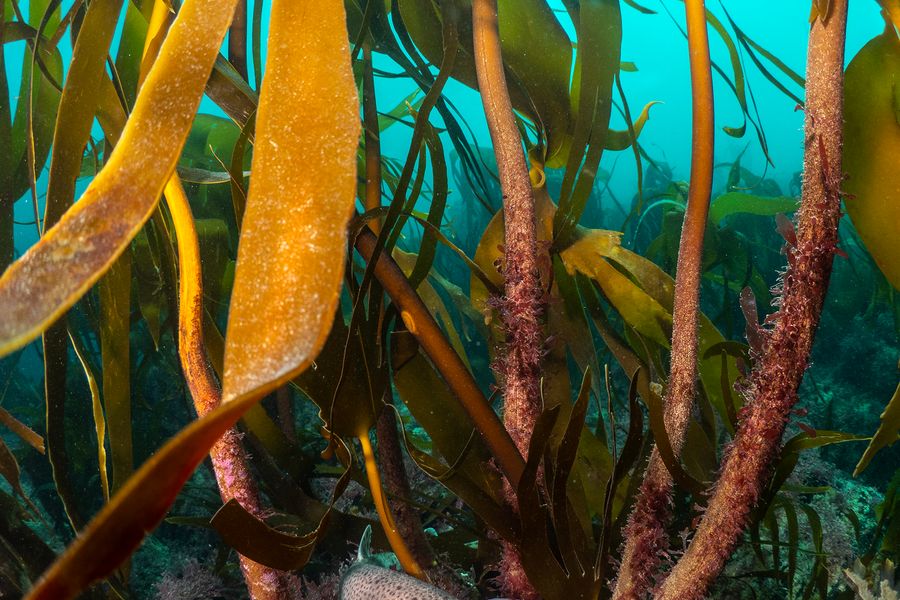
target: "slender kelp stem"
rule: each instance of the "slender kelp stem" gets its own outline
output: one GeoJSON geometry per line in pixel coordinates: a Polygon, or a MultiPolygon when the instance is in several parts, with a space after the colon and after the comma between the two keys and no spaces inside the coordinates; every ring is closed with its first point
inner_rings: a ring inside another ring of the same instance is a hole
{"type": "Polygon", "coordinates": [[[248,76],[247,55],[247,0],[239,0],[237,3],[234,17],[228,33],[228,59],[245,81],[249,81],[248,76]]]}
{"type": "MultiPolygon", "coordinates": [[[[176,232],[179,260],[179,353],[183,370],[198,416],[204,416],[220,404],[221,390],[213,374],[206,352],[202,333],[203,309],[202,282],[199,244],[189,204],[179,180],[174,176],[165,187],[165,194],[176,232]]],[[[213,446],[210,455],[221,496],[225,502],[235,497],[249,513],[261,518],[263,513],[256,485],[251,475],[239,433],[232,427],[213,446]]],[[[240,555],[241,568],[252,600],[277,600],[288,596],[287,579],[282,573],[240,555]]]]}
{"type": "MultiPolygon", "coordinates": [[[[472,4],[473,18],[473,38],[477,80],[496,159],[503,197],[504,231],[504,266],[505,293],[499,307],[506,335],[504,356],[498,361],[503,385],[504,407],[504,425],[521,453],[526,456],[531,434],[542,409],[540,398],[540,369],[544,337],[541,325],[542,301],[538,268],[534,198],[519,132],[515,120],[504,73],[496,0],[474,0],[472,4]]],[[[517,548],[504,542],[501,578],[504,592],[523,600],[539,597],[526,577],[517,548]]],[[[515,488],[506,488],[508,498],[515,507],[515,488]]]]}
{"type": "MultiPolygon", "coordinates": [[[[513,487],[517,487],[524,467],[523,458],[467,368],[446,339],[439,326],[393,259],[382,253],[376,262],[374,274],[396,306],[409,330],[419,343],[452,392],[460,402],[484,440],[502,472],[513,487]]],[[[376,237],[367,227],[357,235],[355,245],[361,256],[367,261],[371,261],[377,241],[376,237]]]]}
{"type": "Polygon", "coordinates": [[[405,571],[416,578],[425,580],[425,574],[406,544],[394,521],[386,495],[383,490],[372,446],[367,432],[359,436],[365,463],[365,468],[370,489],[382,527],[388,539],[390,546],[405,571]]]}
{"type": "MultiPolygon", "coordinates": [[[[691,173],[688,201],[681,233],[675,285],[670,370],[664,411],[666,431],[676,456],[680,453],[689,422],[696,389],[697,370],[699,293],[702,271],[704,234],[706,227],[713,172],[714,128],[714,108],[710,59],[704,0],[686,0],[686,11],[692,90],[692,109],[693,117],[691,173]]],[[[621,569],[614,593],[616,599],[642,598],[652,586],[654,574],[668,545],[666,528],[671,518],[672,478],[662,460],[658,450],[654,447],[627,529],[621,569]]]]}
{"type": "MultiPolygon", "coordinates": [[[[371,41],[367,37],[363,43],[363,99],[364,131],[366,166],[365,211],[376,209],[381,206],[381,157],[380,136],[371,49],[371,41]]],[[[377,235],[380,231],[380,221],[374,219],[369,225],[377,235]]]]}
{"type": "MultiPolygon", "coordinates": [[[[366,167],[365,208],[368,212],[381,206],[381,158],[380,135],[372,60],[371,39],[367,37],[363,42],[363,105],[366,167]]],[[[387,491],[392,497],[407,499],[412,497],[409,482],[405,472],[402,452],[394,413],[391,409],[392,392],[389,386],[384,393],[386,408],[379,417],[376,424],[379,463],[387,491]]],[[[415,562],[427,572],[435,562],[434,553],[427,539],[417,510],[402,500],[388,503],[393,512],[399,535],[406,543],[415,562]]],[[[368,224],[376,234],[380,231],[380,220],[372,220],[368,224]]]]}
{"type": "MultiPolygon", "coordinates": [[[[384,485],[389,495],[398,500],[389,502],[399,535],[405,542],[414,559],[428,575],[435,564],[435,555],[426,537],[418,509],[406,502],[413,496],[405,469],[399,434],[397,430],[396,415],[391,406],[387,406],[382,412],[376,423],[377,449],[380,469],[384,479],[384,485]]],[[[385,393],[386,403],[390,403],[390,391],[385,393]]]]}
{"type": "Polygon", "coordinates": [[[727,453],[720,477],[703,519],[687,551],[661,586],[657,598],[675,600],[702,598],[734,548],[766,483],[805,369],[825,297],[837,242],[840,202],[843,91],[843,67],[847,6],[847,0],[833,0],[829,14],[818,16],[811,25],[807,59],[804,172],[802,195],[795,246],[787,248],[788,268],[784,275],[779,310],[774,327],[767,335],[751,377],[746,406],[734,440],[727,453]]]}

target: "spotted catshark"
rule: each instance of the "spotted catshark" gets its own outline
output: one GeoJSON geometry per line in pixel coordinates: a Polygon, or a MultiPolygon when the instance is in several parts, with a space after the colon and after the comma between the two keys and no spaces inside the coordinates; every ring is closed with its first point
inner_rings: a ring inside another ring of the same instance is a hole
{"type": "Polygon", "coordinates": [[[342,578],[339,595],[340,600],[457,600],[455,597],[436,587],[397,570],[389,568],[392,563],[391,559],[385,559],[383,555],[374,555],[371,551],[371,542],[372,530],[370,525],[365,531],[360,541],[357,559],[342,578]]]}

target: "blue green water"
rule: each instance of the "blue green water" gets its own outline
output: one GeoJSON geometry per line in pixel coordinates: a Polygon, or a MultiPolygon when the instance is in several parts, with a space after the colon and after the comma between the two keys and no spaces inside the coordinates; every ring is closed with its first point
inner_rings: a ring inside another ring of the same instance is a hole
{"type": "MultiPolygon", "coordinates": [[[[862,247],[856,246],[847,260],[838,257],[809,371],[799,392],[801,413],[792,418],[788,436],[807,426],[870,437],[878,427],[880,415],[897,386],[900,351],[896,290],[891,291],[862,247]]],[[[630,230],[625,242],[646,253],[662,226],[663,194],[669,184],[688,180],[691,156],[691,97],[687,42],[679,29],[684,19],[684,4],[671,0],[646,3],[658,14],[644,14],[623,3],[621,61],[634,65],[621,73],[621,83],[632,115],[649,102],[657,102],[640,137],[641,146],[662,169],[644,163],[645,231],[630,230]]],[[[233,557],[200,521],[220,506],[209,470],[200,469],[172,511],[183,520],[165,523],[135,556],[130,597],[169,600],[208,597],[243,597],[233,557]],[[155,586],[166,577],[171,594],[155,586]],[[218,559],[227,566],[214,573],[211,565],[218,559]]],[[[820,490],[803,498],[819,513],[824,529],[822,549],[805,540],[804,551],[826,553],[834,585],[829,597],[839,597],[841,571],[866,551],[876,532],[877,510],[900,463],[900,446],[883,448],[859,478],[850,477],[867,440],[862,440],[812,452],[803,458],[790,485],[820,490]]],[[[729,80],[714,72],[716,135],[714,197],[724,192],[735,160],[754,178],[771,180],[768,196],[798,196],[803,152],[803,110],[765,77],[740,48],[752,118],[765,135],[769,161],[750,122],[743,137],[726,132],[745,120],[729,80]]],[[[132,369],[138,463],[193,417],[180,382],[173,337],[164,337],[159,348],[151,348],[144,325],[136,324],[132,333],[133,354],[142,358],[132,369]],[[171,360],[145,359],[165,355],[171,360]]],[[[707,5],[723,21],[728,14],[744,33],[802,76],[806,59],[809,5],[797,0],[725,1],[707,5]]],[[[637,202],[638,177],[631,151],[604,152],[583,225],[618,230],[637,202]]],[[[38,432],[43,431],[42,356],[39,343],[0,361],[0,404],[38,432]]],[[[89,393],[84,382],[71,374],[74,436],[75,469],[85,507],[95,511],[100,506],[95,441],[90,439],[89,393]]],[[[55,497],[46,461],[0,426],[0,433],[21,464],[26,489],[47,511],[58,534],[48,542],[57,552],[71,536],[55,497]]],[[[449,204],[442,228],[465,251],[473,255],[479,236],[491,215],[474,201],[471,186],[451,169],[449,204]]],[[[747,219],[734,222],[757,241],[750,262],[772,268],[763,273],[763,287],[774,285],[784,262],[773,220],[747,219]]],[[[48,169],[45,164],[36,174],[37,207],[29,192],[15,202],[15,247],[17,257],[38,240],[34,217],[43,213],[48,169]]],[[[451,78],[444,92],[470,129],[472,144],[490,149],[490,139],[478,93],[451,78]]],[[[846,46],[846,63],[885,26],[874,2],[855,1],[850,4],[846,46]]],[[[725,305],[708,284],[701,306],[728,338],[743,342],[743,320],[737,304],[725,305]]],[[[380,110],[387,112],[418,89],[409,77],[375,78],[380,110]]],[[[23,99],[17,97],[27,43],[19,41],[4,44],[12,113],[23,99]]],[[[345,552],[334,547],[314,564],[308,576],[326,586],[340,563],[353,555],[349,538],[345,552]]],[[[403,160],[410,143],[411,127],[395,126],[385,131],[381,141],[384,156],[403,160]]],[[[488,391],[493,382],[484,343],[474,335],[466,341],[478,382],[488,391]]],[[[443,247],[438,253],[437,270],[467,294],[469,276],[443,247]]],[[[728,48],[720,37],[710,29],[712,60],[733,78],[728,48]]],[[[339,509],[371,517],[362,486],[355,486],[339,509]]],[[[755,580],[750,586],[758,598],[786,597],[785,587],[755,580]]],[[[421,228],[409,224],[399,246],[411,250],[422,236],[421,228]]],[[[564,29],[574,38],[574,29],[561,1],[549,1],[564,29]]],[[[626,129],[622,102],[616,95],[610,128],[626,129]]],[[[396,73],[401,68],[386,56],[375,53],[375,68],[396,73]]],[[[751,569],[749,549],[735,558],[732,574],[751,569]]],[[[226,114],[207,96],[199,112],[226,118],[226,114]]],[[[297,410],[297,419],[317,423],[314,409],[306,404],[297,410]]],[[[551,195],[560,187],[561,172],[546,172],[551,195]]],[[[303,441],[313,448],[318,441],[316,426],[307,426],[303,441]]],[[[71,58],[71,42],[67,35],[59,45],[65,66],[71,58]]],[[[454,314],[456,327],[478,330],[461,312],[454,314]]],[[[431,199],[428,183],[416,209],[427,212],[431,199]]],[[[442,133],[448,165],[456,157],[446,133],[442,133]]],[[[315,585],[302,584],[305,598],[315,598],[315,585]]],[[[844,239],[854,239],[847,219],[841,226],[844,239]]],[[[431,123],[441,131],[446,124],[434,113],[431,123]]],[[[76,196],[86,188],[90,178],[79,179],[76,196]]],[[[422,478],[417,481],[429,490],[440,488],[422,478]]],[[[434,526],[444,534],[453,528],[444,523],[434,526]]],[[[60,4],[63,15],[72,7],[72,0],[60,4]]],[[[264,17],[260,29],[264,40],[269,25],[264,17]]],[[[117,32],[110,54],[115,55],[120,37],[117,32]]],[[[70,372],[78,370],[73,356],[69,356],[70,372]]],[[[95,121],[93,139],[103,138],[95,121]]],[[[426,182],[434,175],[430,165],[425,171],[426,182]]],[[[251,64],[249,79],[254,82],[256,65],[251,64]]],[[[270,2],[263,2],[262,15],[268,14],[270,2]]],[[[6,481],[0,481],[0,490],[9,493],[6,481]]],[[[675,265],[661,264],[671,275],[675,265]]],[[[725,598],[736,592],[718,591],[725,598]]],[[[413,423],[410,429],[425,437],[413,423]]]]}

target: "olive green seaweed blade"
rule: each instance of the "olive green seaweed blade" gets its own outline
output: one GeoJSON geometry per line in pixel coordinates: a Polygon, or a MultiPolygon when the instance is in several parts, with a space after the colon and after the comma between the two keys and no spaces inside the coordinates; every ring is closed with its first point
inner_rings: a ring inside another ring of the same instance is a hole
{"type": "Polygon", "coordinates": [[[0,276],[0,357],[30,342],[75,303],[108,269],[125,248],[155,208],[164,185],[174,169],[232,14],[236,1],[187,0],[182,6],[161,49],[159,57],[146,80],[120,140],[102,171],[94,178],[78,202],[29,250],[0,276]]]}
{"type": "Polygon", "coordinates": [[[897,167],[897,158],[900,154],[900,89],[896,86],[900,75],[900,40],[891,25],[885,32],[869,41],[853,59],[847,68],[845,76],[843,165],[846,178],[841,185],[844,192],[846,209],[864,244],[887,279],[895,288],[900,289],[900,171],[897,167]]]}

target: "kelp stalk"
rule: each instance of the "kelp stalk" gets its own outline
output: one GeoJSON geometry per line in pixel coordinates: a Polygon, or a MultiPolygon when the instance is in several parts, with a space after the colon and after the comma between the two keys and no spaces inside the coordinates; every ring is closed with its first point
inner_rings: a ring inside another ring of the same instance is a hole
{"type": "MultiPolygon", "coordinates": [[[[165,188],[165,195],[175,228],[179,259],[179,353],[185,376],[198,416],[202,417],[220,405],[221,391],[207,356],[202,333],[203,311],[202,281],[199,243],[189,203],[178,177],[174,175],[165,188]]],[[[255,482],[252,477],[238,431],[232,426],[215,444],[209,453],[223,503],[234,497],[249,512],[258,518],[264,516],[255,482]]],[[[251,598],[255,600],[275,600],[288,594],[287,582],[283,574],[240,555],[240,564],[251,598]]]]}
{"type": "Polygon", "coordinates": [[[767,333],[751,377],[746,406],[734,440],[726,454],[719,480],[704,516],[688,549],[663,583],[657,595],[658,599],[676,600],[702,598],[733,550],[765,486],[805,370],[827,289],[838,238],[837,231],[841,212],[840,201],[844,53],[847,7],[847,0],[834,0],[827,14],[818,16],[811,25],[808,49],[805,118],[804,178],[795,245],[787,247],[788,267],[783,279],[779,310],[772,330],[767,333]]]}
{"type": "MultiPolygon", "coordinates": [[[[245,81],[249,81],[248,76],[247,53],[247,24],[248,26],[247,0],[238,0],[233,20],[229,29],[228,38],[228,60],[245,81]]],[[[254,67],[260,68],[259,64],[254,67]]]]}
{"type": "Polygon", "coordinates": [[[505,234],[505,295],[502,301],[501,313],[506,331],[506,354],[502,360],[502,373],[504,380],[504,424],[522,454],[526,453],[529,439],[537,418],[541,411],[539,383],[543,338],[540,322],[542,307],[538,270],[534,198],[519,131],[516,125],[505,79],[499,34],[496,0],[474,0],[473,5],[473,31],[478,83],[496,158],[502,191],[505,234]]]}
{"type": "MultiPolygon", "coordinates": [[[[665,426],[674,454],[678,456],[683,445],[696,392],[697,371],[699,295],[702,272],[704,235],[707,223],[713,172],[714,132],[714,108],[709,46],[704,0],[686,0],[686,11],[692,92],[692,153],[689,195],[682,228],[675,281],[670,369],[664,412],[665,426]]],[[[615,599],[642,598],[652,585],[654,574],[668,545],[666,528],[671,518],[673,480],[656,447],[654,447],[627,527],[621,567],[614,594],[615,599]]]]}
{"type": "MultiPolygon", "coordinates": [[[[389,385],[383,394],[386,407],[378,418],[376,425],[376,437],[378,444],[378,463],[384,478],[384,486],[391,497],[400,499],[386,504],[385,510],[393,514],[396,530],[417,567],[427,572],[435,563],[435,556],[426,536],[417,510],[404,501],[412,497],[409,481],[406,474],[392,403],[392,390],[389,385]]],[[[367,37],[363,42],[363,78],[362,89],[366,176],[364,207],[367,212],[381,207],[381,156],[380,135],[372,58],[372,40],[367,37]]],[[[377,235],[380,230],[380,220],[371,220],[368,225],[377,235]]],[[[379,309],[383,318],[383,306],[379,309]]]]}
{"type": "MultiPolygon", "coordinates": [[[[404,468],[404,463],[396,420],[396,414],[391,406],[386,406],[379,417],[375,427],[378,445],[378,463],[384,479],[384,485],[389,496],[395,500],[387,502],[394,517],[396,528],[416,563],[427,573],[435,566],[435,556],[426,536],[418,510],[406,501],[413,497],[408,477],[404,468]]],[[[389,390],[385,395],[386,405],[391,399],[389,390]]]]}
{"type": "Polygon", "coordinates": [[[410,551],[393,518],[390,506],[382,486],[374,452],[367,431],[359,436],[364,458],[365,469],[369,486],[383,530],[387,537],[392,550],[406,573],[422,580],[426,579],[424,571],[410,551]]]}
{"type": "MultiPolygon", "coordinates": [[[[380,136],[372,59],[371,41],[367,38],[363,42],[363,103],[366,176],[365,197],[364,205],[367,212],[381,207],[381,155],[380,136]]],[[[376,220],[370,223],[370,227],[377,235],[380,231],[380,221],[376,220]]]]}
{"type": "MultiPolygon", "coordinates": [[[[534,196],[506,82],[500,40],[496,0],[473,0],[473,39],[477,80],[496,159],[503,198],[504,232],[504,296],[500,303],[500,312],[506,334],[504,355],[498,362],[502,379],[504,402],[504,425],[521,453],[526,456],[531,434],[542,409],[540,397],[541,360],[544,337],[540,320],[543,306],[538,267],[534,196]]],[[[503,591],[509,595],[524,599],[539,597],[526,577],[517,548],[504,543],[502,574],[503,591]]],[[[506,489],[508,498],[515,505],[515,487],[506,489]]]]}
{"type": "MultiPolygon", "coordinates": [[[[404,322],[466,411],[488,447],[502,472],[513,487],[517,487],[524,467],[523,458],[469,371],[444,336],[439,326],[394,260],[384,254],[380,254],[376,263],[374,274],[396,306],[404,322]]],[[[361,256],[367,261],[371,261],[378,238],[366,227],[358,235],[355,244],[361,256]]]]}

